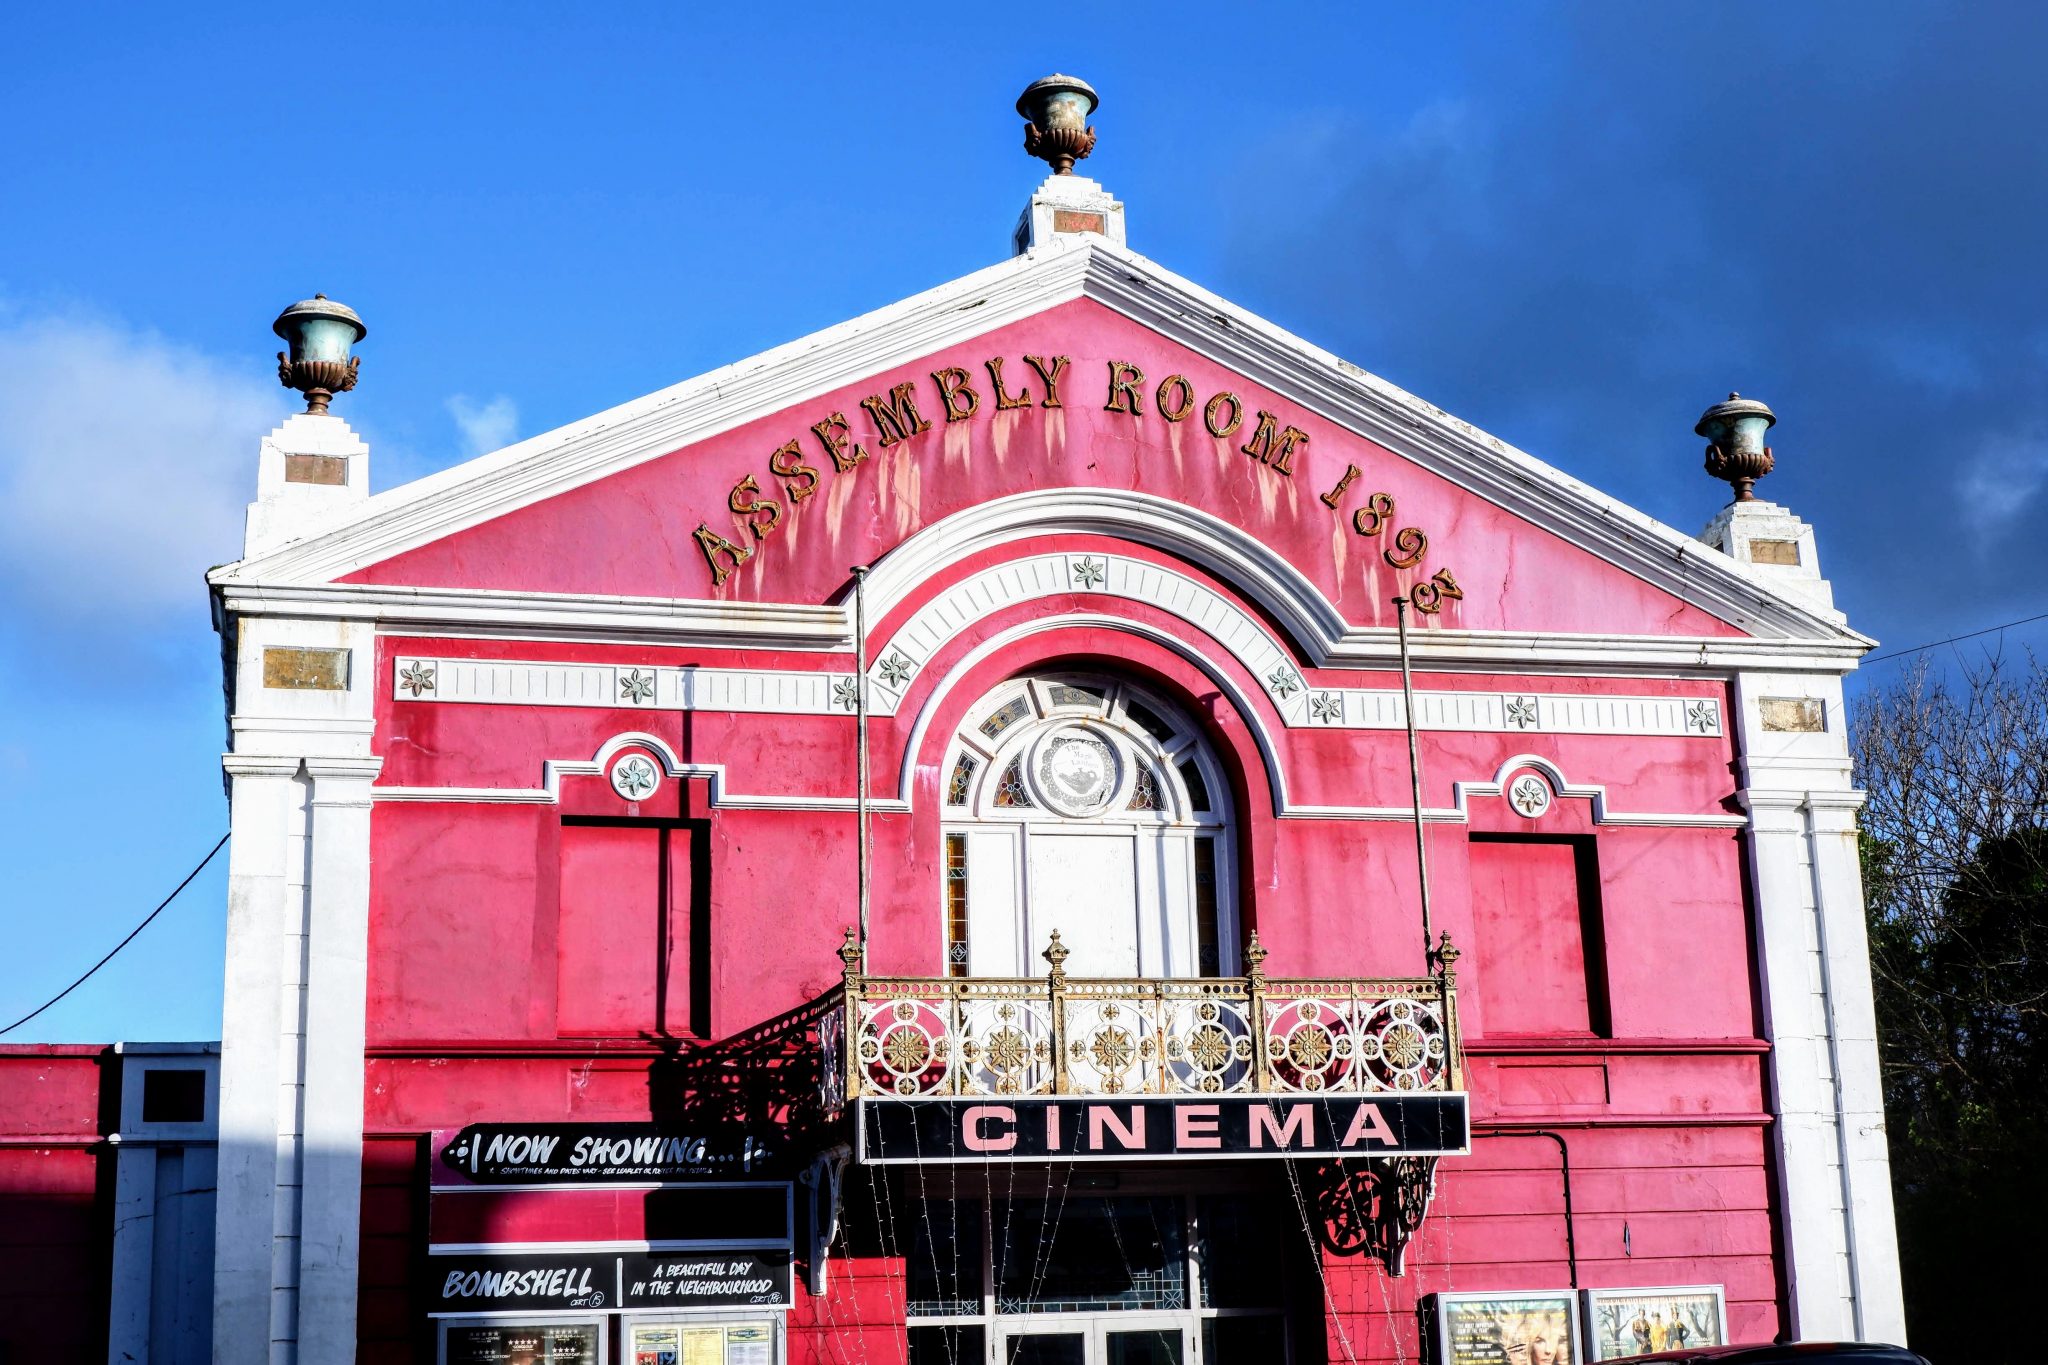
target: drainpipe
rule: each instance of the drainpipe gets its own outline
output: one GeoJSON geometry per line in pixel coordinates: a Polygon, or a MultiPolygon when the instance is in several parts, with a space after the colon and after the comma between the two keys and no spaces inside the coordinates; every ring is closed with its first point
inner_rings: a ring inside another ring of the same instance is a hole
{"type": "Polygon", "coordinates": [[[1563,1201],[1566,1254],[1571,1288],[1576,1291],[1579,1287],[1573,1214],[1571,1170],[1568,1146],[1564,1137],[1557,1132],[1545,1129],[1517,1127],[1509,1125],[1491,1125],[1484,1129],[1474,1128],[1474,1137],[1536,1137],[1547,1138],[1555,1143],[1559,1151],[1563,1201]]]}

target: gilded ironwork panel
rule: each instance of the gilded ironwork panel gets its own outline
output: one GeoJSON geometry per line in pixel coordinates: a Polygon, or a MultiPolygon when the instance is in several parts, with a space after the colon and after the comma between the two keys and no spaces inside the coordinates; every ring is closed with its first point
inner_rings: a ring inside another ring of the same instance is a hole
{"type": "Polygon", "coordinates": [[[1064,952],[1052,952],[1053,972],[1044,978],[872,978],[848,972],[848,1038],[841,1042],[836,1023],[821,1028],[821,1041],[844,1057],[845,1094],[882,1097],[1282,1093],[1380,1093],[1457,1089],[1457,1043],[1452,975],[1395,979],[1268,979],[1255,967],[1249,976],[1152,979],[1083,979],[1064,976],[1064,952]]]}

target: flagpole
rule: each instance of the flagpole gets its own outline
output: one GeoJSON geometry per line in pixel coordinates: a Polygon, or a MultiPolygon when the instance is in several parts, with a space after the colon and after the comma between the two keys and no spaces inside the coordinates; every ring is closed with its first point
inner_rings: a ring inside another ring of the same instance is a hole
{"type": "Polygon", "coordinates": [[[1397,595],[1392,600],[1396,609],[1411,787],[1412,808],[1416,850],[1424,950],[1425,971],[1434,963],[1433,932],[1430,887],[1426,851],[1418,738],[1410,658],[1407,614],[1409,598],[1397,595]]]}
{"type": "Polygon", "coordinates": [[[857,785],[856,798],[857,832],[858,921],[859,943],[865,964],[870,932],[870,844],[869,821],[870,757],[866,679],[867,663],[865,613],[865,581],[870,567],[862,564],[851,569],[854,579],[855,707],[857,727],[857,785]]]}

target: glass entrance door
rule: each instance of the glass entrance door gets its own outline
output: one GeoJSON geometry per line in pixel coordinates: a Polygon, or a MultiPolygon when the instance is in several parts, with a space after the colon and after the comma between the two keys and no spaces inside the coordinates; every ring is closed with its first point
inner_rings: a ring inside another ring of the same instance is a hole
{"type": "Polygon", "coordinates": [[[909,1365],[1287,1365],[1288,1266],[1310,1246],[1300,1229],[1286,1226],[1274,1199],[1249,1192],[1095,1194],[1057,1188],[1046,1173],[1013,1178],[1046,1180],[1044,1193],[1011,1195],[992,1186],[985,1195],[914,1199],[909,1204],[905,1258],[909,1365]]]}
{"type": "Polygon", "coordinates": [[[1003,1365],[1088,1365],[1088,1333],[1084,1331],[1060,1331],[1026,1332],[1011,1332],[1003,1342],[1003,1365]]]}
{"type": "Polygon", "coordinates": [[[1099,1325],[1097,1335],[1101,1344],[1100,1365],[1184,1365],[1188,1360],[1186,1325],[1136,1327],[1120,1322],[1099,1325]]]}
{"type": "Polygon", "coordinates": [[[1188,1337],[1191,1323],[1175,1319],[1139,1323],[1131,1321],[1128,1314],[1081,1324],[1069,1322],[1056,1325],[1019,1324],[1003,1329],[997,1357],[1002,1365],[1189,1365],[1188,1337]]]}

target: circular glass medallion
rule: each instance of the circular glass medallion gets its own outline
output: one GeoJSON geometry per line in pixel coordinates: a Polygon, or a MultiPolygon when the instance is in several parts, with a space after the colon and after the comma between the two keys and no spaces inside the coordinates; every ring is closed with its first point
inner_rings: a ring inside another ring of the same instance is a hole
{"type": "Polygon", "coordinates": [[[1109,743],[1092,732],[1075,727],[1056,730],[1038,743],[1031,767],[1034,785],[1045,806],[1067,816],[1091,816],[1105,809],[1118,788],[1119,762],[1109,743]]]}

